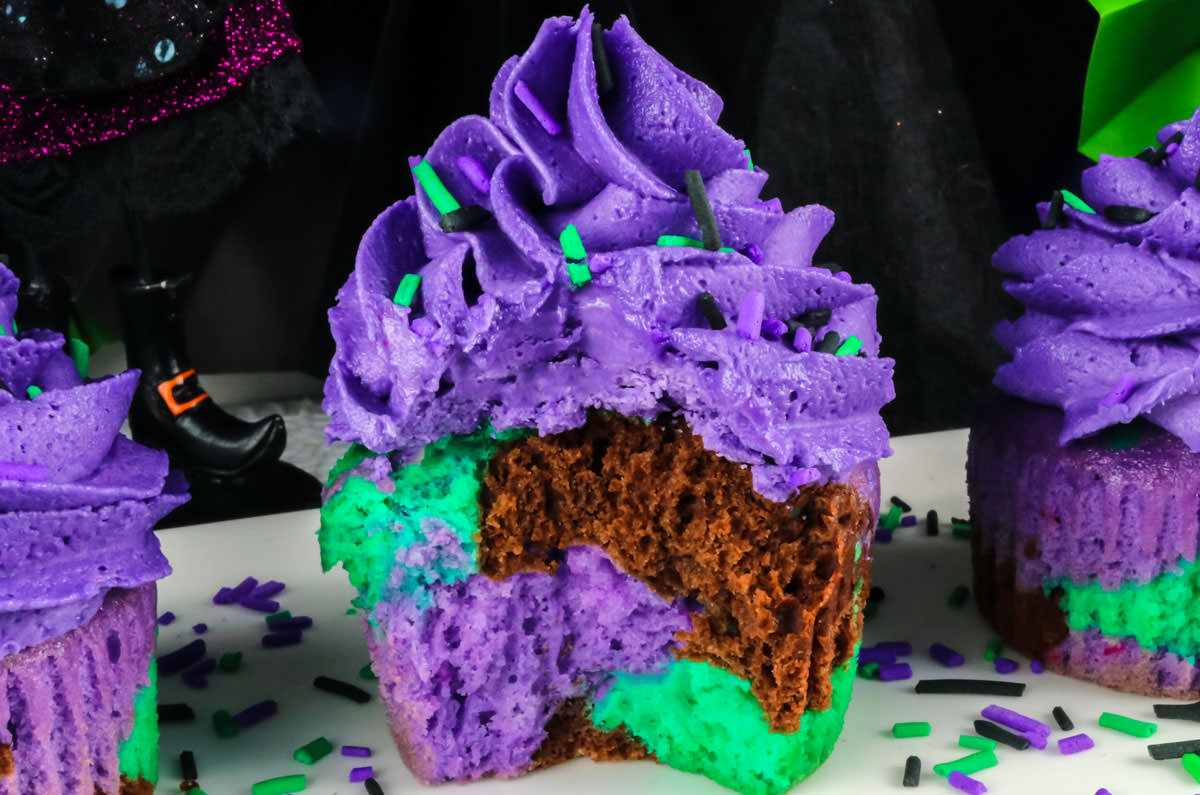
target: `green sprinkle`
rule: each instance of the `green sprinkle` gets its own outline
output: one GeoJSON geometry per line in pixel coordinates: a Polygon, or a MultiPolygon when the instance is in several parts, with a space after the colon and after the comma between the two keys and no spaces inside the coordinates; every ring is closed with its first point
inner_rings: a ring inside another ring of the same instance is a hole
{"type": "Polygon", "coordinates": [[[849,335],[844,339],[842,343],[835,351],[835,356],[855,356],[862,348],[862,340],[853,335],[849,335]]]}
{"type": "Polygon", "coordinates": [[[450,193],[442,182],[429,162],[423,159],[413,169],[414,175],[439,213],[444,214],[460,209],[460,204],[450,193]]]}
{"type": "Polygon", "coordinates": [[[960,584],[952,590],[947,601],[947,605],[952,608],[961,608],[968,600],[970,592],[968,586],[960,584]]]}
{"type": "Polygon", "coordinates": [[[576,263],[567,261],[568,274],[574,288],[578,288],[591,281],[592,277],[591,271],[587,264],[582,262],[576,263]]]}
{"type": "Polygon", "coordinates": [[[0,324],[0,336],[4,336],[8,334],[3,325],[4,324],[0,324]]]}
{"type": "Polygon", "coordinates": [[[1095,214],[1095,210],[1092,208],[1078,196],[1066,189],[1062,189],[1061,193],[1066,204],[1079,211],[1091,214],[1095,214]]]}
{"type": "Polygon", "coordinates": [[[1101,431],[1101,435],[1106,444],[1114,451],[1122,451],[1133,447],[1141,441],[1141,430],[1137,426],[1129,424],[1120,424],[1109,426],[1101,431]]]}
{"type": "Polygon", "coordinates": [[[378,678],[375,674],[372,667],[372,663],[368,662],[359,670],[359,678],[366,680],[375,680],[378,678]]]}
{"type": "Polygon", "coordinates": [[[956,520],[952,522],[952,533],[955,538],[964,539],[970,539],[972,534],[972,527],[969,521],[956,520]]]}
{"type": "Polygon", "coordinates": [[[888,530],[892,530],[898,527],[902,513],[902,509],[897,506],[892,506],[889,510],[887,514],[880,518],[879,523],[879,529],[888,530]]]}
{"type": "Polygon", "coordinates": [[[82,378],[87,377],[90,354],[90,348],[84,341],[77,338],[72,338],[68,340],[67,347],[69,355],[76,369],[82,378]]]}
{"type": "Polygon", "coordinates": [[[321,736],[302,746],[294,751],[293,756],[295,760],[303,764],[312,765],[329,754],[333,751],[333,745],[326,737],[321,736]]]}
{"type": "Polygon", "coordinates": [[[213,714],[213,727],[216,734],[221,737],[228,738],[235,736],[239,733],[239,729],[230,713],[224,710],[220,710],[213,714]]]}
{"type": "Polygon", "coordinates": [[[878,663],[873,662],[858,666],[858,677],[866,679],[876,679],[878,675],[879,665],[878,663]]]}
{"type": "Polygon", "coordinates": [[[999,762],[993,750],[985,750],[948,762],[935,765],[933,769],[936,774],[948,777],[950,773],[956,771],[966,775],[970,775],[981,770],[996,766],[999,762]]]}
{"type": "Polygon", "coordinates": [[[292,616],[291,612],[287,610],[282,610],[282,611],[269,615],[265,619],[265,623],[269,626],[272,622],[277,620],[291,618],[292,616]]]}
{"type": "Polygon", "coordinates": [[[755,166],[752,158],[750,148],[746,148],[743,150],[748,160],[748,164],[747,168],[750,170],[754,170],[755,166]]]}
{"type": "Polygon", "coordinates": [[[251,795],[285,795],[306,790],[307,786],[306,776],[302,774],[295,774],[260,781],[252,785],[251,795]]]}
{"type": "Polygon", "coordinates": [[[1003,642],[999,637],[992,635],[987,642],[983,656],[986,661],[994,661],[997,656],[999,656],[1003,648],[1003,642]]]}
{"type": "Polygon", "coordinates": [[[931,735],[931,726],[929,722],[896,722],[892,728],[892,734],[894,738],[925,737],[931,735]]]}
{"type": "Polygon", "coordinates": [[[37,397],[43,393],[43,390],[39,387],[35,385],[29,385],[26,390],[28,398],[31,400],[37,397]]]}
{"type": "Polygon", "coordinates": [[[864,620],[872,618],[878,611],[878,605],[881,604],[877,601],[868,601],[864,608],[862,609],[862,613],[864,620]]]}
{"type": "MultiPolygon", "coordinates": [[[[661,235],[658,239],[656,245],[666,247],[687,247],[704,248],[703,241],[685,236],[675,235],[661,235]]],[[[735,251],[730,247],[719,247],[718,251],[728,253],[735,251]]]]}
{"type": "Polygon", "coordinates": [[[1183,768],[1198,782],[1200,782],[1200,757],[1195,753],[1188,753],[1183,755],[1181,760],[1183,768]]]}
{"type": "Polygon", "coordinates": [[[979,751],[994,751],[998,745],[996,741],[974,735],[961,734],[958,741],[959,746],[972,749],[979,751]]]}
{"type": "Polygon", "coordinates": [[[569,224],[562,231],[559,236],[559,240],[564,255],[568,261],[580,262],[586,260],[587,253],[575,224],[569,224]]]}
{"type": "Polygon", "coordinates": [[[1112,729],[1134,737],[1147,738],[1153,736],[1157,729],[1156,724],[1138,720],[1119,714],[1104,711],[1100,717],[1098,722],[1101,727],[1112,729]]]}
{"type": "Polygon", "coordinates": [[[240,669],[243,659],[243,652],[230,652],[224,654],[219,658],[218,667],[223,671],[227,673],[235,673],[240,669]]]}
{"type": "Polygon", "coordinates": [[[358,612],[356,608],[349,608],[345,611],[345,615],[350,616],[354,615],[358,612]]]}
{"type": "Polygon", "coordinates": [[[402,278],[393,298],[394,303],[402,306],[409,307],[414,299],[422,278],[419,274],[409,273],[402,278]]]}

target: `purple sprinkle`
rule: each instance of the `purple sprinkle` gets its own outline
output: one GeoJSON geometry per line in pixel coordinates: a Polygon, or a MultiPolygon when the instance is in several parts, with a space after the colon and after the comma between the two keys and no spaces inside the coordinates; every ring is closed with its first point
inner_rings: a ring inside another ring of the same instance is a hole
{"type": "Polygon", "coordinates": [[[205,634],[208,630],[208,624],[201,622],[193,625],[192,629],[195,634],[205,634]]]}
{"type": "Polygon", "coordinates": [[[951,648],[940,643],[933,643],[929,649],[929,653],[930,657],[945,667],[957,667],[962,666],[965,662],[964,656],[951,648]]]}
{"type": "Polygon", "coordinates": [[[160,626],[168,626],[176,620],[176,615],[171,611],[165,611],[158,619],[157,621],[160,626]]]}
{"type": "Polygon", "coordinates": [[[272,580],[258,586],[253,591],[251,595],[257,598],[270,598],[283,591],[286,587],[285,583],[272,580]]]}
{"type": "Polygon", "coordinates": [[[1178,150],[1179,146],[1178,142],[1173,141],[1168,143],[1164,149],[1164,154],[1168,155],[1168,156],[1173,154],[1178,150]]]}
{"type": "Polygon", "coordinates": [[[1104,407],[1111,407],[1126,401],[1132,392],[1136,384],[1132,374],[1128,373],[1123,373],[1118,379],[1116,383],[1112,389],[1100,399],[1099,404],[1104,407]]]}
{"type": "Polygon", "coordinates": [[[517,80],[514,87],[514,92],[517,97],[530,112],[546,132],[552,136],[558,136],[561,132],[561,125],[551,115],[545,107],[523,80],[517,80]]]}
{"type": "Polygon", "coordinates": [[[262,637],[261,643],[264,648],[280,648],[299,644],[302,640],[303,632],[297,629],[273,632],[262,637]]]}
{"type": "Polygon", "coordinates": [[[362,782],[369,778],[373,778],[373,769],[369,766],[359,767],[354,768],[350,771],[349,778],[349,783],[357,783],[362,782]]]}
{"type": "Polygon", "coordinates": [[[293,616],[295,617],[275,619],[268,624],[269,629],[273,632],[278,632],[292,630],[297,630],[310,628],[313,624],[312,618],[307,616],[293,616]]]}
{"type": "Polygon", "coordinates": [[[756,264],[760,264],[763,262],[765,255],[762,249],[756,244],[752,243],[747,246],[745,254],[750,260],[756,264]]]}
{"type": "Polygon", "coordinates": [[[468,155],[463,155],[458,157],[456,162],[459,169],[477,190],[485,195],[490,194],[490,179],[483,164],[477,159],[468,155]]]}
{"type": "Polygon", "coordinates": [[[232,589],[233,597],[233,601],[239,601],[249,595],[258,585],[257,579],[253,577],[248,577],[232,589]]]}
{"type": "Polygon", "coordinates": [[[844,271],[840,271],[833,274],[835,278],[836,278],[844,282],[852,282],[852,276],[848,272],[844,271]]]}
{"type": "Polygon", "coordinates": [[[787,325],[783,321],[773,318],[763,318],[762,329],[762,333],[767,336],[773,339],[779,339],[787,332],[787,325]]]}
{"type": "Polygon", "coordinates": [[[1043,664],[1040,660],[1032,660],[1029,665],[1030,671],[1034,674],[1042,674],[1044,669],[1043,664]]]}
{"type": "Polygon", "coordinates": [[[912,676],[912,671],[909,663],[896,663],[889,665],[881,665],[877,674],[880,681],[896,681],[910,679],[912,676]]]}
{"type": "Polygon", "coordinates": [[[912,654],[912,647],[910,642],[906,641],[886,641],[877,643],[874,648],[881,649],[887,649],[895,651],[897,656],[906,656],[912,654]]]}
{"type": "Polygon", "coordinates": [[[1102,787],[1096,791],[1095,795],[1113,795],[1110,791],[1102,787]]]}
{"type": "Polygon", "coordinates": [[[760,339],[765,305],[765,295],[760,291],[752,291],[747,293],[740,306],[738,315],[737,332],[739,336],[751,340],[760,339]]]}
{"type": "Polygon", "coordinates": [[[214,672],[217,667],[217,663],[216,659],[210,657],[185,670],[181,675],[181,680],[188,686],[194,689],[205,689],[208,684],[208,676],[214,672]]]}
{"type": "Polygon", "coordinates": [[[1016,671],[1019,666],[1017,662],[1009,658],[999,657],[994,659],[994,668],[997,674],[1010,674],[1016,671]]]}
{"type": "Polygon", "coordinates": [[[910,527],[918,525],[918,517],[914,514],[909,514],[902,517],[900,525],[904,527],[910,527]]]}
{"type": "Polygon", "coordinates": [[[880,543],[890,543],[893,539],[893,534],[891,530],[881,528],[877,528],[875,538],[880,543]]]}
{"type": "Polygon", "coordinates": [[[274,600],[261,598],[253,596],[246,596],[239,601],[240,605],[249,609],[269,614],[278,613],[280,609],[279,602],[274,600]]]}
{"type": "Polygon", "coordinates": [[[811,350],[813,340],[811,331],[806,327],[798,327],[794,334],[793,345],[796,350],[802,352],[807,352],[811,350]]]}
{"type": "MultiPolygon", "coordinates": [[[[603,273],[611,268],[615,262],[614,258],[610,253],[602,252],[596,253],[589,253],[588,264],[593,276],[603,273]]],[[[663,341],[670,337],[667,334],[663,341]]]]}
{"type": "Polygon", "coordinates": [[[222,587],[212,598],[212,603],[216,605],[224,605],[231,604],[236,601],[233,589],[228,587],[222,587]]]}
{"type": "Polygon", "coordinates": [[[1094,741],[1085,732],[1057,740],[1059,749],[1062,754],[1074,754],[1094,747],[1094,741]]]}
{"type": "Polygon", "coordinates": [[[10,480],[26,482],[43,482],[47,480],[49,475],[49,468],[43,465],[11,462],[0,462],[0,480],[10,480]]]}
{"type": "Polygon", "coordinates": [[[858,657],[858,664],[861,665],[872,663],[878,663],[882,665],[888,665],[895,664],[896,660],[896,654],[894,650],[875,647],[860,649],[858,657]]]}
{"type": "Polygon", "coordinates": [[[279,706],[275,700],[268,699],[253,705],[233,716],[233,721],[238,727],[243,729],[251,727],[276,714],[279,706]]]}
{"type": "Polygon", "coordinates": [[[980,712],[983,717],[1021,732],[1029,732],[1039,734],[1044,737],[1049,735],[1051,731],[1050,727],[1046,724],[1006,708],[994,704],[987,707],[980,712]]]}
{"type": "Polygon", "coordinates": [[[157,657],[159,676],[169,676],[179,672],[191,666],[206,656],[206,645],[203,639],[196,639],[179,649],[157,657]]]}
{"type": "Polygon", "coordinates": [[[1031,747],[1042,751],[1046,748],[1048,739],[1047,735],[1031,731],[1020,731],[1019,735],[1029,740],[1031,747]]]}
{"type": "Polygon", "coordinates": [[[987,791],[987,787],[982,782],[965,775],[959,771],[952,771],[949,775],[948,782],[957,789],[970,795],[981,795],[987,791]]]}
{"type": "Polygon", "coordinates": [[[372,756],[370,748],[361,746],[343,746],[341,750],[341,754],[346,757],[359,757],[364,758],[372,756]]]}

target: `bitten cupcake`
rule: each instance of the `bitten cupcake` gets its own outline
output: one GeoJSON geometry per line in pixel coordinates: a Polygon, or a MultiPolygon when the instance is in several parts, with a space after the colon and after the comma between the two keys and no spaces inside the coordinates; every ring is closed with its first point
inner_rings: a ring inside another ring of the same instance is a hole
{"type": "Polygon", "coordinates": [[[393,735],[411,771],[426,783],[515,775],[571,758],[654,759],[748,793],[781,793],[822,764],[837,738],[853,685],[878,503],[878,459],[890,450],[878,409],[892,397],[891,362],[878,357],[874,291],[811,261],[834,217],[815,205],[784,213],[778,201],[758,198],[768,175],[753,166],[743,144],[717,125],[721,99],[652,50],[622,18],[605,32],[585,9],[579,18],[547,19],[528,51],[504,64],[492,85],[490,117],[469,116],[452,123],[413,166],[417,194],[384,211],[364,237],[353,273],[329,315],[337,350],[325,389],[330,437],[357,443],[330,476],[319,530],[324,567],[342,564],[354,585],[393,735]]]}
{"type": "Polygon", "coordinates": [[[0,264],[0,795],[139,795],[152,792],[157,776],[158,741],[154,666],[156,581],[171,571],[151,529],[161,517],[186,500],[186,483],[168,470],[166,455],[131,442],[119,433],[138,380],[137,370],[90,382],[79,375],[86,366],[84,349],[73,345],[74,362],[63,350],[63,336],[45,331],[18,332],[13,322],[18,284],[14,276],[0,264]]]}
{"type": "Polygon", "coordinates": [[[1131,692],[1191,699],[1200,698],[1200,564],[1196,564],[1200,510],[1200,111],[1191,120],[1170,125],[1160,132],[1157,145],[1129,158],[1104,157],[1082,175],[1082,199],[1064,191],[1039,208],[1043,229],[1007,242],[993,256],[993,265],[1009,276],[1005,289],[1026,307],[1021,318],[997,326],[996,337],[1013,358],[995,374],[996,393],[971,430],[968,461],[976,593],[983,612],[1008,644],[1059,672],[1131,692]]]}

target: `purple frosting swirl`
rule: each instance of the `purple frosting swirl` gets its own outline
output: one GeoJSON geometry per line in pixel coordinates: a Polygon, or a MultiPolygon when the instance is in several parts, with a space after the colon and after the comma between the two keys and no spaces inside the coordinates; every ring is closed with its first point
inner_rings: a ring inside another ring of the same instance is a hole
{"type": "Polygon", "coordinates": [[[96,613],[110,587],[132,588],[166,575],[171,570],[151,529],[162,516],[186,500],[186,484],[177,473],[168,473],[166,454],[137,445],[119,434],[140,374],[134,370],[86,384],[63,349],[63,336],[40,329],[17,334],[13,323],[19,282],[0,264],[0,656],[13,653],[86,623],[96,613]],[[29,386],[39,387],[41,393],[28,398],[29,386]]]}
{"type": "Polygon", "coordinates": [[[708,87],[676,69],[642,40],[622,17],[602,37],[615,84],[604,96],[598,91],[591,35],[592,15],[585,7],[579,18],[549,18],[527,51],[503,64],[492,86],[489,118],[466,116],[447,127],[424,156],[457,201],[486,208],[491,217],[469,231],[441,232],[438,212],[423,190],[383,212],[362,240],[354,271],[329,315],[337,349],[326,385],[328,435],[412,460],[424,445],[448,433],[468,433],[486,421],[496,429],[531,427],[546,435],[581,425],[592,407],[650,419],[663,411],[679,411],[710,450],[753,467],[755,487],[765,496],[781,500],[806,481],[843,476],[857,464],[891,453],[879,408],[893,397],[891,360],[878,358],[874,291],[812,264],[813,253],[833,222],[833,212],[815,204],[784,213],[778,201],[758,199],[767,174],[749,167],[744,145],[717,125],[722,102],[708,87]],[[818,338],[830,331],[862,340],[862,356],[798,350],[780,335],[786,321],[817,308],[832,311],[818,338]],[[661,234],[701,237],[685,188],[685,171],[695,169],[703,176],[725,250],[655,245],[661,234]],[[558,236],[574,224],[587,251],[592,281],[573,288],[558,236]],[[755,291],[765,296],[761,329],[739,334],[738,311],[755,291]],[[421,274],[420,291],[411,308],[392,302],[402,276],[421,274]],[[729,325],[713,331],[696,302],[702,292],[711,293],[729,325]],[[544,108],[543,123],[522,98],[527,89],[544,108]]]}
{"type": "MultiPolygon", "coordinates": [[[[1011,395],[1064,409],[1065,421],[1059,437],[1060,444],[1142,416],[1179,437],[1194,451],[1200,451],[1200,191],[1196,190],[1200,165],[1200,110],[1191,120],[1170,125],[1159,132],[1159,154],[1142,159],[1102,156],[1098,164],[1083,173],[1082,196],[1095,213],[1064,207],[1062,226],[1014,238],[998,248],[991,263],[1010,277],[1004,288],[1025,305],[1026,313],[1015,322],[1000,322],[994,334],[1013,359],[998,369],[994,384],[1011,395]],[[1129,217],[1129,211],[1111,208],[1138,208],[1151,217],[1139,222],[1123,223],[1111,218],[1129,217]]],[[[1038,206],[1043,220],[1049,211],[1049,204],[1038,206]]]]}

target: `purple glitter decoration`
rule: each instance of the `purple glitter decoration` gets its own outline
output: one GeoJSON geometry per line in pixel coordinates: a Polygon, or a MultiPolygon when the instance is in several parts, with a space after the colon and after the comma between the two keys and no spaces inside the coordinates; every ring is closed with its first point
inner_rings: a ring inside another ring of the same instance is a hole
{"type": "Polygon", "coordinates": [[[1085,733],[1080,733],[1069,737],[1063,738],[1058,740],[1058,746],[1061,753],[1065,755],[1077,753],[1094,747],[1094,742],[1092,738],[1085,733]]]}
{"type": "Polygon", "coordinates": [[[233,603],[235,600],[233,589],[228,587],[221,587],[218,591],[212,598],[212,603],[216,605],[225,605],[233,603]]]}
{"type": "Polygon", "coordinates": [[[981,795],[988,790],[983,783],[964,774],[958,771],[952,771],[948,778],[948,782],[957,789],[970,795],[981,795]]]}
{"type": "Polygon", "coordinates": [[[762,264],[765,258],[765,253],[757,244],[752,243],[747,246],[745,253],[747,257],[756,264],[762,264]]]}
{"type": "Polygon", "coordinates": [[[373,769],[369,766],[364,766],[351,769],[348,779],[350,783],[359,783],[373,777],[373,769]]]}
{"type": "Polygon", "coordinates": [[[201,622],[193,625],[192,629],[195,634],[204,634],[208,631],[208,627],[206,623],[201,622]]]}
{"type": "Polygon", "coordinates": [[[811,351],[813,339],[811,331],[806,327],[798,327],[794,334],[793,345],[796,350],[802,352],[811,351]]]}
{"type": "Polygon", "coordinates": [[[965,660],[962,654],[940,643],[935,643],[930,646],[929,653],[932,658],[945,667],[957,667],[963,665],[965,660]]]}
{"type": "Polygon", "coordinates": [[[1047,735],[1032,731],[1017,732],[1022,737],[1028,739],[1032,747],[1039,750],[1044,750],[1047,746],[1048,739],[1047,735]]]}
{"type": "Polygon", "coordinates": [[[762,334],[774,339],[779,339],[787,332],[787,324],[778,319],[768,317],[763,320],[761,328],[762,334]]]}
{"type": "Polygon", "coordinates": [[[898,681],[912,678],[912,671],[909,663],[896,663],[891,665],[882,665],[879,670],[878,677],[880,681],[898,681]]]}
{"type": "Polygon", "coordinates": [[[737,332],[741,337],[752,340],[760,339],[765,305],[765,295],[760,291],[752,291],[747,293],[741,304],[738,315],[737,332]]]}
{"type": "Polygon", "coordinates": [[[299,52],[300,44],[282,0],[254,0],[233,4],[222,27],[212,32],[211,57],[198,58],[196,66],[183,70],[165,86],[145,86],[99,100],[83,102],[66,95],[30,96],[0,85],[0,163],[30,161],[46,156],[67,156],[79,147],[128,135],[152,123],[166,120],[221,99],[242,86],[251,74],[288,53],[299,52]]]}
{"type": "Polygon", "coordinates": [[[232,589],[233,601],[239,601],[249,596],[258,585],[257,579],[253,577],[246,577],[244,580],[232,589]]]}

